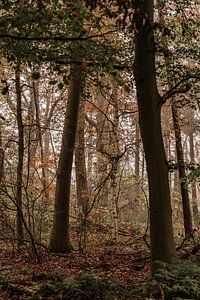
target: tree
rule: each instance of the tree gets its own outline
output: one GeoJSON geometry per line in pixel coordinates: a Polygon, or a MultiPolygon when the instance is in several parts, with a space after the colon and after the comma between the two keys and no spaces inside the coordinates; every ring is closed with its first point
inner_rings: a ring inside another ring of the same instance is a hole
{"type": "Polygon", "coordinates": [[[24,130],[22,112],[22,100],[21,93],[20,72],[20,60],[18,57],[16,65],[15,80],[16,89],[17,105],[17,115],[18,137],[18,154],[17,175],[17,184],[16,197],[17,219],[17,228],[18,246],[21,246],[23,243],[23,218],[22,201],[23,179],[23,172],[24,150],[24,130]]]}
{"type": "Polygon", "coordinates": [[[1,114],[0,117],[0,186],[4,177],[4,153],[3,148],[2,133],[3,121],[4,123],[5,119],[1,114]]]}
{"type": "Polygon", "coordinates": [[[49,247],[52,252],[59,253],[66,253],[71,251],[72,247],[70,243],[69,232],[69,218],[70,196],[71,174],[73,158],[75,143],[76,131],[78,119],[78,115],[81,91],[82,71],[82,66],[74,64],[71,68],[70,76],[71,74],[68,96],[68,100],[66,109],[62,141],[57,174],[56,183],[55,200],[54,213],[53,226],[52,230],[50,243],[49,247]]]}
{"type": "Polygon", "coordinates": [[[86,224],[89,207],[90,194],[89,189],[87,175],[86,161],[85,152],[85,100],[82,96],[80,103],[78,123],[77,130],[76,138],[75,159],[76,186],[77,196],[78,215],[79,225],[80,230],[79,231],[78,242],[79,240],[79,249],[82,250],[85,248],[86,240],[86,224]]]}
{"type": "Polygon", "coordinates": [[[78,123],[77,131],[75,155],[76,180],[77,192],[77,197],[78,207],[81,208],[84,215],[87,214],[88,207],[89,201],[89,191],[87,179],[87,174],[85,156],[85,100],[86,99],[82,98],[80,104],[78,123]]]}
{"type": "Polygon", "coordinates": [[[135,57],[134,71],[136,83],[138,105],[139,111],[139,121],[142,139],[145,153],[149,186],[150,220],[151,253],[152,267],[152,273],[157,269],[157,261],[171,264],[177,262],[175,246],[172,225],[172,215],[168,177],[168,168],[164,148],[161,129],[161,113],[162,101],[157,88],[155,62],[155,48],[153,30],[154,0],[148,0],[141,1],[137,0],[135,3],[135,57]]]}
{"type": "MultiPolygon", "coordinates": [[[[190,158],[190,162],[191,164],[195,164],[195,158],[194,141],[194,112],[192,108],[190,108],[189,111],[189,126],[190,124],[189,133],[189,144],[190,158]]],[[[195,180],[192,184],[192,206],[194,223],[196,223],[198,219],[199,211],[197,203],[197,195],[196,184],[195,180]]]]}
{"type": "MultiPolygon", "coordinates": [[[[172,110],[172,115],[174,131],[175,136],[176,152],[178,163],[179,178],[180,180],[181,193],[183,212],[183,213],[185,236],[190,236],[192,232],[192,219],[190,207],[189,192],[184,180],[186,177],[186,172],[184,164],[184,156],[182,144],[181,130],[180,125],[179,116],[179,112],[174,97],[171,98],[172,104],[171,106],[172,110]]],[[[169,55],[164,57],[164,62],[165,60],[167,75],[166,73],[169,89],[173,89],[173,85],[172,83],[173,81],[170,70],[171,57],[169,55]]],[[[162,46],[165,52],[169,54],[169,49],[166,37],[163,33],[162,42],[162,46]]],[[[162,11],[162,10],[159,6],[159,10],[160,22],[163,26],[165,26],[165,22],[164,17],[162,11]]],[[[159,5],[160,7],[160,2],[159,5]]]]}

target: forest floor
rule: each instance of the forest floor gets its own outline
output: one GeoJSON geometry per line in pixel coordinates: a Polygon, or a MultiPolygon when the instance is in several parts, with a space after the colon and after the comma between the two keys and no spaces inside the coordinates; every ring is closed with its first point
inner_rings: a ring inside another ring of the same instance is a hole
{"type": "MultiPolygon", "coordinates": [[[[200,258],[199,254],[200,250],[199,233],[195,245],[193,240],[183,244],[179,250],[179,257],[184,259],[182,262],[172,269],[167,268],[155,278],[151,278],[150,273],[150,251],[145,241],[141,238],[124,237],[116,243],[107,240],[102,236],[90,235],[85,253],[81,254],[78,250],[72,252],[68,254],[58,255],[49,254],[43,247],[39,251],[40,262],[31,254],[30,244],[19,251],[16,250],[16,246],[8,242],[1,243],[0,248],[0,299],[4,300],[27,299],[38,300],[42,299],[69,300],[135,300],[161,299],[163,300],[182,299],[200,299],[200,258]]],[[[76,249],[78,249],[72,238],[76,249]]]]}
{"type": "Polygon", "coordinates": [[[142,253],[142,250],[137,247],[133,248],[131,252],[124,247],[120,248],[115,245],[106,245],[104,244],[95,249],[93,246],[91,253],[81,254],[74,250],[71,254],[59,255],[54,255],[44,252],[40,255],[41,263],[35,259],[30,257],[30,252],[26,250],[18,252],[9,251],[5,248],[0,250],[0,299],[10,300],[11,299],[108,299],[127,299],[122,289],[126,290],[128,286],[136,286],[150,275],[150,260],[148,254],[142,253]],[[119,284],[123,296],[113,296],[113,284],[117,286],[119,284]],[[65,292],[61,292],[63,283],[65,292]],[[85,284],[85,291],[80,291],[83,287],[85,284]],[[82,280],[78,287],[77,281],[82,280]],[[95,295],[97,289],[101,290],[95,295]],[[94,291],[87,291],[88,288],[94,291]]]}

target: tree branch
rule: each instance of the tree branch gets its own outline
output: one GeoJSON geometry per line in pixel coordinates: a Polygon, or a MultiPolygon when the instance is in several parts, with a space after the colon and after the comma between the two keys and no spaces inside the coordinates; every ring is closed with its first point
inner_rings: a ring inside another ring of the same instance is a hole
{"type": "Polygon", "coordinates": [[[110,34],[115,32],[118,30],[111,30],[103,33],[85,36],[77,35],[79,36],[48,36],[50,35],[44,36],[28,36],[8,34],[6,32],[5,34],[1,33],[0,35],[0,39],[4,39],[6,38],[14,40],[25,41],[40,41],[38,42],[47,41],[58,41],[62,42],[75,41],[82,41],[94,38],[102,37],[102,36],[110,34]]]}
{"type": "Polygon", "coordinates": [[[197,75],[191,75],[193,76],[188,76],[182,79],[177,83],[161,97],[162,105],[166,103],[166,101],[174,95],[188,92],[191,88],[192,86],[188,81],[191,79],[200,79],[200,77],[197,75]],[[180,87],[181,84],[185,83],[186,81],[186,84],[184,86],[180,87]]]}

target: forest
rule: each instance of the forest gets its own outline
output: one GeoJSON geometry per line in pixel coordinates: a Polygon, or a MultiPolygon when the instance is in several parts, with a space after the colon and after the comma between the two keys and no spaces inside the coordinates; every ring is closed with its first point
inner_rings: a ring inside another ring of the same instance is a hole
{"type": "Polygon", "coordinates": [[[192,0],[1,0],[0,5],[0,214],[0,299],[21,299],[122,300],[147,300],[200,299],[200,59],[200,0],[192,0]]]}

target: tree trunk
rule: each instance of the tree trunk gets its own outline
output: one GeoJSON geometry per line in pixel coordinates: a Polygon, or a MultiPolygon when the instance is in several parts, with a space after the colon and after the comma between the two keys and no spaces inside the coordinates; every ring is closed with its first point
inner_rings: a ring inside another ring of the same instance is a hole
{"type": "Polygon", "coordinates": [[[112,171],[110,176],[111,182],[111,210],[112,230],[112,239],[116,241],[118,239],[119,223],[118,203],[119,199],[119,181],[118,177],[120,166],[120,157],[119,132],[118,134],[119,126],[119,115],[117,99],[117,93],[116,87],[114,87],[115,91],[113,93],[113,99],[114,103],[113,112],[113,119],[112,128],[110,136],[110,143],[111,147],[110,151],[111,153],[110,157],[112,166],[112,171]],[[114,155],[114,159],[111,157],[114,155]]]}
{"type": "Polygon", "coordinates": [[[106,157],[100,152],[108,151],[109,137],[109,125],[106,116],[108,109],[108,105],[106,108],[105,101],[105,100],[103,96],[99,90],[97,90],[97,97],[96,97],[98,109],[97,111],[96,118],[97,128],[96,126],[97,134],[96,147],[98,152],[97,155],[97,165],[96,170],[97,176],[97,182],[98,186],[101,186],[102,182],[104,182],[103,186],[97,198],[96,203],[97,204],[104,207],[108,207],[108,186],[106,181],[105,183],[104,181],[107,174],[108,168],[108,160],[104,158],[106,157]]]}
{"type": "MultiPolygon", "coordinates": [[[[189,111],[189,122],[190,127],[189,136],[190,154],[190,160],[191,164],[195,164],[195,159],[194,142],[194,112],[192,108],[190,108],[189,111]]],[[[198,214],[199,214],[197,201],[197,197],[196,182],[194,182],[196,181],[192,182],[192,206],[194,223],[197,223],[198,219],[198,214]]]]}
{"type": "Polygon", "coordinates": [[[17,186],[16,195],[17,217],[17,230],[18,246],[20,247],[23,243],[24,236],[23,229],[23,224],[22,199],[23,177],[23,171],[24,149],[24,131],[22,113],[22,100],[21,96],[20,69],[20,60],[18,59],[16,67],[15,76],[16,95],[17,97],[17,115],[18,137],[18,153],[17,174],[17,186]]]}
{"type": "Polygon", "coordinates": [[[82,98],[80,104],[78,123],[76,138],[75,159],[76,186],[77,194],[78,216],[79,226],[80,230],[78,236],[79,248],[82,252],[85,248],[86,244],[86,220],[87,222],[89,199],[90,195],[88,187],[87,172],[86,168],[85,149],[85,100],[86,99],[82,98]]]}
{"type": "Polygon", "coordinates": [[[86,163],[85,158],[85,139],[84,135],[85,127],[85,101],[82,97],[80,104],[80,107],[78,125],[76,139],[75,160],[76,182],[78,206],[82,209],[84,215],[87,213],[89,200],[89,195],[87,179],[86,163]]]}
{"type": "Polygon", "coordinates": [[[41,180],[45,197],[48,202],[49,198],[48,187],[47,176],[47,169],[45,165],[44,151],[43,140],[42,132],[41,128],[40,119],[40,114],[39,97],[39,93],[38,89],[39,89],[38,83],[37,83],[33,81],[33,90],[35,109],[36,119],[37,129],[37,133],[39,142],[40,150],[40,156],[41,162],[42,176],[41,180]]]}
{"type": "Polygon", "coordinates": [[[178,164],[179,177],[180,181],[181,193],[182,199],[183,213],[184,225],[185,235],[188,236],[192,233],[192,220],[190,206],[189,196],[188,189],[186,185],[184,180],[186,177],[186,175],[184,163],[184,158],[182,144],[181,137],[181,133],[180,129],[178,112],[174,104],[172,104],[172,114],[174,127],[175,135],[176,148],[178,164]]]}
{"type": "Polygon", "coordinates": [[[69,215],[70,199],[70,195],[71,173],[73,160],[73,156],[75,144],[76,130],[78,118],[78,114],[80,98],[81,86],[81,76],[82,70],[81,66],[73,65],[71,69],[71,77],[69,89],[68,100],[65,117],[64,127],[61,148],[59,161],[56,182],[55,202],[53,226],[52,231],[50,243],[49,247],[52,252],[59,253],[66,253],[71,251],[72,249],[69,236],[69,215]]]}
{"type": "Polygon", "coordinates": [[[149,188],[150,218],[151,257],[152,261],[152,272],[155,272],[157,268],[157,261],[168,263],[173,263],[177,261],[172,225],[172,215],[168,177],[168,169],[162,136],[161,125],[161,99],[157,89],[156,81],[155,58],[154,40],[152,31],[153,25],[154,0],[143,0],[145,1],[136,0],[135,32],[135,74],[139,115],[139,121],[142,139],[145,153],[147,169],[149,188]]]}
{"type": "Polygon", "coordinates": [[[138,121],[138,119],[135,124],[135,179],[134,194],[134,198],[135,198],[134,202],[134,206],[133,208],[136,213],[138,213],[141,211],[141,207],[140,190],[140,131],[138,121]]]}
{"type": "Polygon", "coordinates": [[[4,178],[4,153],[3,148],[2,133],[2,123],[3,121],[1,119],[0,117],[0,187],[4,178]]]}
{"type": "MultiPolygon", "coordinates": [[[[176,151],[178,163],[179,178],[180,180],[181,193],[183,210],[184,228],[186,237],[192,233],[192,219],[190,207],[189,194],[188,189],[184,181],[186,174],[184,164],[184,159],[182,143],[181,132],[178,111],[175,104],[172,98],[172,115],[173,123],[175,134],[176,151]]],[[[170,61],[168,57],[165,57],[165,61],[167,68],[167,77],[169,88],[172,88],[171,80],[171,76],[169,65],[170,67],[170,61]]],[[[163,15],[162,10],[163,9],[159,8],[159,12],[160,22],[163,26],[165,23],[164,17],[163,15]]],[[[167,42],[166,37],[163,33],[163,36],[162,43],[165,50],[168,51],[168,46],[167,42]]]]}

